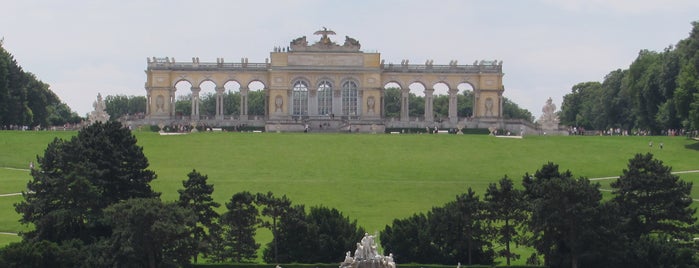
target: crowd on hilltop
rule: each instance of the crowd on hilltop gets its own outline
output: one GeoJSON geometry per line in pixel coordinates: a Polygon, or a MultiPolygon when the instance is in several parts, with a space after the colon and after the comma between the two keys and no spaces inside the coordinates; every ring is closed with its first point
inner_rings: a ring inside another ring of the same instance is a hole
{"type": "MultiPolygon", "coordinates": [[[[607,136],[650,136],[657,134],[647,129],[637,129],[629,130],[618,128],[610,128],[606,130],[587,130],[583,127],[569,126],[568,131],[569,135],[584,135],[607,136]]],[[[664,129],[659,132],[659,135],[664,136],[679,136],[696,137],[699,135],[699,131],[695,130],[691,131],[688,131],[684,129],[664,129]]]]}

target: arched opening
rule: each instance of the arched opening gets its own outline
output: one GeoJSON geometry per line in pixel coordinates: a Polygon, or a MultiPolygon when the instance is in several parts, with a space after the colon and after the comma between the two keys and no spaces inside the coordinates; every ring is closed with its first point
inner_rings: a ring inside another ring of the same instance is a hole
{"type": "Polygon", "coordinates": [[[317,93],[318,111],[318,115],[328,115],[332,114],[333,85],[331,81],[327,80],[321,80],[318,85],[317,93]]]}
{"type": "Polygon", "coordinates": [[[434,118],[437,122],[443,120],[448,117],[449,113],[449,86],[442,82],[440,82],[432,86],[434,90],[433,95],[433,104],[434,118]]]}
{"type": "Polygon", "coordinates": [[[358,115],[358,86],[356,82],[351,80],[348,80],[342,83],[342,89],[341,93],[342,99],[342,115],[350,116],[354,116],[358,115]]]}
{"type": "Polygon", "coordinates": [[[457,113],[458,117],[465,117],[469,118],[473,116],[473,106],[475,101],[474,96],[474,87],[469,83],[464,82],[457,85],[458,92],[457,97],[457,113]]]}
{"type": "Polygon", "coordinates": [[[265,115],[265,103],[266,105],[265,98],[265,86],[262,82],[258,81],[253,81],[248,84],[248,115],[254,115],[261,116],[265,115]]]}
{"type": "MultiPolygon", "coordinates": [[[[198,113],[201,119],[211,119],[215,118],[216,114],[216,103],[217,99],[216,92],[216,84],[210,80],[202,81],[199,86],[200,90],[198,95],[198,99],[199,103],[193,106],[199,109],[198,113]]],[[[197,95],[193,93],[193,101],[197,99],[197,95]]]]}
{"type": "Polygon", "coordinates": [[[174,99],[175,107],[174,114],[177,119],[190,118],[192,111],[192,90],[191,92],[192,85],[189,81],[185,80],[179,80],[175,85],[175,101],[174,99]]]}
{"type": "Polygon", "coordinates": [[[241,112],[241,93],[240,91],[241,85],[236,81],[231,80],[226,82],[223,87],[224,87],[224,95],[223,99],[224,115],[240,116],[241,112]]]}
{"type": "Polygon", "coordinates": [[[422,83],[414,82],[409,85],[409,114],[408,112],[409,117],[424,117],[425,106],[425,102],[424,93],[426,87],[422,83]]]}
{"type": "Polygon", "coordinates": [[[390,82],[384,85],[384,116],[387,118],[393,118],[397,119],[400,118],[401,100],[401,87],[398,83],[394,82],[390,82]]]}
{"type": "Polygon", "coordinates": [[[308,82],[301,80],[297,80],[293,83],[292,90],[292,99],[291,103],[292,115],[297,116],[303,116],[308,114],[308,82]]]}

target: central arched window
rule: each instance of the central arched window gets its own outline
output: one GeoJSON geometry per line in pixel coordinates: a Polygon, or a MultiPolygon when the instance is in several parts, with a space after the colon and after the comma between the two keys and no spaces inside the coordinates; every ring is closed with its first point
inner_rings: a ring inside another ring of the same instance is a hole
{"type": "Polygon", "coordinates": [[[330,81],[324,80],[319,83],[317,94],[318,102],[318,115],[330,115],[332,112],[332,85],[330,81]]]}
{"type": "Polygon", "coordinates": [[[296,81],[293,86],[292,93],[292,115],[308,115],[308,84],[304,81],[296,81]]]}
{"type": "Polygon", "coordinates": [[[342,85],[342,111],[343,115],[358,115],[357,107],[358,95],[357,84],[353,81],[345,81],[342,85]]]}

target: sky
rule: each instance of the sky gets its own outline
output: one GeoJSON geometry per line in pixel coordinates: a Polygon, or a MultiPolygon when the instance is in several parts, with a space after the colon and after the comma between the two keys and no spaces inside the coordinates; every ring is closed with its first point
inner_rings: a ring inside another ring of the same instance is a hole
{"type": "Polygon", "coordinates": [[[376,0],[214,1],[147,0],[93,1],[28,0],[24,1],[4,1],[0,6],[0,38],[4,38],[3,46],[27,72],[33,73],[75,111],[80,115],[89,113],[98,94],[145,96],[146,57],[173,57],[178,61],[187,61],[199,56],[201,62],[214,62],[221,56],[228,62],[237,62],[244,57],[251,62],[264,62],[276,46],[285,47],[295,38],[306,35],[311,43],[320,39],[312,33],[326,26],[337,33],[332,40],[341,43],[345,35],[358,39],[364,52],[379,52],[386,63],[399,63],[404,59],[417,64],[433,59],[435,66],[456,60],[461,64],[470,64],[477,60],[503,60],[505,96],[538,117],[549,96],[559,109],[564,95],[577,83],[602,80],[612,70],[628,68],[641,49],[660,51],[689,36],[692,21],[699,21],[699,0],[507,0],[381,1],[376,0]]]}

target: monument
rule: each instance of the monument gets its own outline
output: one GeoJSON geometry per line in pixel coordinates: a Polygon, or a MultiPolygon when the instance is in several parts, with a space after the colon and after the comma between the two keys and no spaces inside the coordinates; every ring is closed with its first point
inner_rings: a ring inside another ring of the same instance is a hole
{"type": "Polygon", "coordinates": [[[395,64],[382,59],[381,54],[373,51],[362,51],[363,46],[358,39],[345,35],[344,39],[334,40],[337,35],[333,30],[324,27],[312,33],[320,38],[303,36],[293,39],[288,43],[273,48],[264,62],[250,62],[244,57],[238,62],[228,62],[221,58],[214,62],[200,61],[198,57],[193,57],[191,62],[176,61],[169,57],[153,57],[147,59],[146,80],[146,114],[144,124],[157,124],[162,121],[171,124],[186,124],[186,120],[198,120],[211,126],[231,126],[244,124],[249,126],[264,127],[268,131],[303,131],[306,124],[313,126],[323,125],[323,131],[342,131],[350,125],[361,132],[383,131],[387,128],[421,128],[437,125],[441,128],[455,128],[459,122],[470,128],[483,128],[497,123],[503,129],[503,95],[504,91],[502,61],[492,60],[482,60],[467,64],[460,64],[455,59],[446,64],[435,64],[431,59],[422,64],[415,64],[406,59],[395,64]],[[410,115],[409,99],[411,87],[423,87],[425,96],[424,110],[420,116],[410,115]],[[443,118],[436,118],[433,106],[435,87],[445,89],[449,99],[448,110],[443,118]],[[459,115],[457,110],[459,90],[472,90],[474,96],[471,115],[459,115]],[[386,88],[400,88],[400,98],[395,101],[400,110],[396,118],[387,118],[386,88]],[[263,111],[257,110],[255,115],[250,114],[249,97],[253,85],[260,86],[263,93],[263,111]],[[215,112],[208,114],[200,114],[200,94],[214,94],[216,99],[215,112]],[[225,90],[239,90],[239,111],[225,111],[225,90]],[[186,114],[176,111],[176,91],[180,94],[192,94],[191,108],[186,114]],[[239,89],[226,89],[226,83],[239,84],[239,89]]]}
{"type": "Polygon", "coordinates": [[[97,99],[93,104],[93,106],[94,110],[88,115],[89,124],[93,124],[97,122],[100,122],[105,123],[110,119],[110,115],[105,111],[106,107],[106,105],[102,98],[101,94],[99,93],[98,92],[97,99]]]}
{"type": "Polygon", "coordinates": [[[542,109],[543,114],[542,114],[537,122],[541,127],[544,132],[552,133],[550,132],[558,131],[559,127],[559,119],[555,112],[556,108],[555,104],[552,103],[552,99],[549,97],[542,109]]]}
{"type": "Polygon", "coordinates": [[[345,260],[340,264],[339,268],[395,268],[396,266],[392,254],[385,256],[378,253],[376,244],[375,243],[375,235],[369,235],[367,232],[358,244],[353,256],[352,258],[350,250],[346,253],[345,260]]]}

